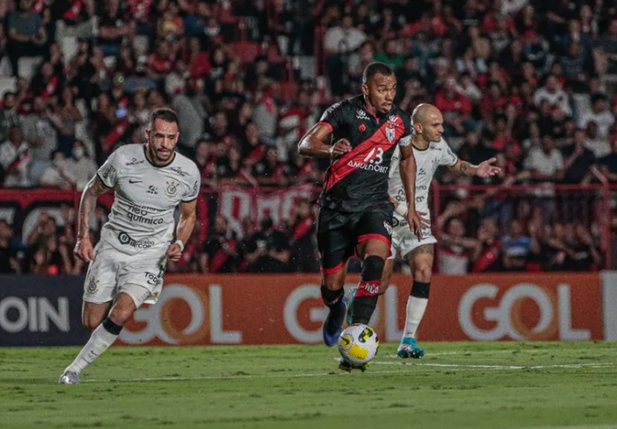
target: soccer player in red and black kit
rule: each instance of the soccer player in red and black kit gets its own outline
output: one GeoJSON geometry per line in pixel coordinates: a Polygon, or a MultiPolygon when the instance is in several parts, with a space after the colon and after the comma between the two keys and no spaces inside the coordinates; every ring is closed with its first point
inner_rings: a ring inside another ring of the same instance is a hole
{"type": "Polygon", "coordinates": [[[362,94],[329,107],[318,123],[309,129],[299,144],[299,154],[307,156],[331,159],[319,201],[320,205],[317,235],[321,261],[322,280],[321,293],[324,302],[330,311],[323,328],[324,341],[329,347],[335,344],[342,329],[346,308],[343,288],[349,259],[354,253],[363,260],[362,278],[354,296],[353,323],[368,323],[377,303],[383,267],[389,254],[392,227],[393,207],[388,195],[388,175],[392,155],[397,144],[401,147],[400,172],[409,204],[407,217],[411,228],[416,234],[420,233],[421,221],[414,207],[416,165],[411,144],[412,118],[393,104],[396,91],[396,76],[390,67],[382,63],[370,63],[363,72],[362,94]]]}

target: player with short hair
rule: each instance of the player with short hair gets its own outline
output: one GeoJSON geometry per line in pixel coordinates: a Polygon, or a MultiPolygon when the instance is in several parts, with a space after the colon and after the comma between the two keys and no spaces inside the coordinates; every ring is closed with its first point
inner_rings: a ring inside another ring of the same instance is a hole
{"type": "Polygon", "coordinates": [[[144,303],[155,303],[161,291],[167,258],[176,261],[180,258],[185,244],[190,238],[196,219],[196,201],[200,187],[200,173],[194,162],[174,151],[179,137],[178,119],[175,111],[165,108],[153,110],[146,133],[147,143],[125,145],[113,152],[84,189],[79,207],[78,222],[78,238],[74,251],[77,258],[90,263],[84,285],[82,324],[93,332],[88,342],[59,378],[59,382],[65,384],[79,383],[79,374],[111,345],[118,337],[124,325],[135,311],[144,303]],[[100,242],[93,248],[89,235],[88,222],[95,208],[97,196],[114,189],[114,200],[108,222],[102,228],[100,242]],[[180,212],[178,224],[174,229],[174,211],[179,206],[180,212]]]}
{"type": "MultiPolygon", "coordinates": [[[[396,354],[402,358],[421,358],[424,354],[424,350],[418,346],[415,338],[417,329],[427,309],[434,256],[434,244],[438,241],[432,234],[430,223],[430,212],[428,202],[430,185],[435,172],[439,166],[445,165],[455,174],[460,175],[486,177],[501,173],[501,168],[491,165],[497,161],[494,157],[475,166],[458,158],[442,137],[444,131],[442,114],[435,106],[428,104],[419,104],[412,113],[414,133],[411,139],[411,145],[417,165],[415,189],[415,208],[422,218],[422,233],[420,238],[410,232],[407,224],[406,213],[408,202],[400,176],[393,168],[390,174],[389,185],[389,194],[396,203],[392,241],[391,255],[385,265],[381,282],[382,286],[381,293],[385,293],[393,271],[394,259],[397,255],[407,260],[412,270],[413,282],[406,308],[406,320],[403,336],[396,354]]],[[[350,304],[350,314],[354,311],[350,304]]],[[[392,160],[399,156],[395,153],[392,160]]]]}
{"type": "MultiPolygon", "coordinates": [[[[331,106],[326,111],[319,122],[309,129],[299,144],[299,153],[303,155],[331,159],[319,201],[320,207],[317,236],[321,260],[322,281],[321,296],[329,311],[323,329],[324,342],[330,347],[336,343],[344,322],[346,307],[343,288],[349,259],[355,252],[363,261],[362,279],[358,286],[355,301],[356,308],[352,323],[368,323],[377,301],[384,264],[390,249],[393,207],[388,195],[388,177],[391,167],[391,159],[397,146],[401,146],[400,157],[402,183],[409,201],[414,201],[415,162],[410,144],[411,129],[411,117],[393,104],[396,91],[396,77],[392,69],[383,63],[371,63],[364,69],[362,94],[331,106]]],[[[417,232],[420,227],[420,220],[412,203],[406,215],[407,222],[417,232]]]]}

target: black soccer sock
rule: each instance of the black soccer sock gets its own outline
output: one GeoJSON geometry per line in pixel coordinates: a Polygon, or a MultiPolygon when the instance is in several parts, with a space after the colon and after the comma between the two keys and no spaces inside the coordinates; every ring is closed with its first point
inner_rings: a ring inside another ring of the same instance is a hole
{"type": "Polygon", "coordinates": [[[123,328],[123,326],[118,325],[111,320],[110,318],[106,318],[103,322],[102,324],[105,330],[111,334],[118,336],[120,333],[123,328]]]}
{"type": "Polygon", "coordinates": [[[414,280],[411,291],[410,292],[410,296],[418,298],[423,298],[427,299],[429,298],[430,286],[430,282],[422,282],[416,281],[414,280]]]}
{"type": "Polygon", "coordinates": [[[362,275],[362,279],[354,295],[352,321],[353,324],[357,323],[368,324],[373,313],[376,307],[381,287],[381,278],[385,262],[383,258],[373,255],[365,257],[362,275]]]}
{"type": "Polygon", "coordinates": [[[344,290],[343,288],[335,290],[328,289],[325,285],[321,285],[321,293],[322,299],[326,306],[331,307],[335,306],[344,295],[344,290]]]}

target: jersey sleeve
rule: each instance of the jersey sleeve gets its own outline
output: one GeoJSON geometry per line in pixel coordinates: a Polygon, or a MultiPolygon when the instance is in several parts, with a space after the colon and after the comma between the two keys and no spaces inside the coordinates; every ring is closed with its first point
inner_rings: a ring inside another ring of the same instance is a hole
{"type": "Polygon", "coordinates": [[[198,197],[200,189],[201,181],[200,173],[196,166],[195,166],[189,179],[187,184],[187,188],[182,197],[181,201],[184,203],[192,202],[198,197]]]}
{"type": "Polygon", "coordinates": [[[441,159],[439,161],[439,165],[442,165],[450,167],[454,166],[458,161],[458,156],[454,153],[445,140],[442,140],[443,144],[444,144],[444,148],[441,159]]]}
{"type": "Polygon", "coordinates": [[[330,132],[334,133],[342,127],[345,122],[345,107],[343,103],[336,103],[328,108],[323,114],[320,120],[317,124],[319,125],[323,125],[329,128],[330,132]]]}
{"type": "Polygon", "coordinates": [[[405,128],[405,132],[398,142],[399,146],[404,147],[411,145],[412,138],[413,134],[413,123],[412,118],[410,115],[404,119],[405,128]]]}
{"type": "Polygon", "coordinates": [[[98,169],[96,174],[106,187],[112,188],[116,185],[118,178],[118,171],[120,168],[120,156],[118,153],[118,149],[110,155],[102,166],[98,169]]]}

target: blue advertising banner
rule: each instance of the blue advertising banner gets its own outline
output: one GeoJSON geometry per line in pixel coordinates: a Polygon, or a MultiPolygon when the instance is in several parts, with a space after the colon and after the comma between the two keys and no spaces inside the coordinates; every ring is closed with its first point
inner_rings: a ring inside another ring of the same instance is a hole
{"type": "Polygon", "coordinates": [[[83,345],[89,337],[89,333],[81,324],[81,308],[84,280],[82,276],[34,276],[0,275],[0,346],[20,346],[83,345]]]}

